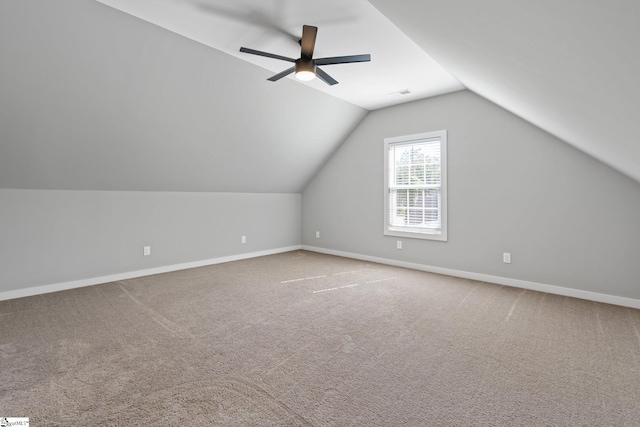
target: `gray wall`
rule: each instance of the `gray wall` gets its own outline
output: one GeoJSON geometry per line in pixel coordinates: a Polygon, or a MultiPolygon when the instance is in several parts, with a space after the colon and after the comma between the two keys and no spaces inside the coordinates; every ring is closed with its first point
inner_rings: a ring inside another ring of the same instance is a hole
{"type": "Polygon", "coordinates": [[[302,243],[309,246],[401,261],[522,280],[631,298],[640,298],[640,184],[486,100],[468,91],[457,93],[371,112],[304,190],[302,197],[302,243]],[[449,242],[403,239],[404,249],[396,250],[396,238],[383,236],[383,138],[410,134],[441,129],[448,130],[449,226],[449,242]],[[502,252],[512,252],[512,264],[502,264],[502,252]],[[315,231],[321,231],[321,239],[315,239],[315,231]]]}
{"type": "Polygon", "coordinates": [[[19,190],[0,189],[0,292],[72,281],[215,258],[300,245],[300,194],[196,193],[19,190]],[[143,257],[143,248],[150,244],[152,251],[151,256],[143,257]],[[247,236],[247,244],[241,244],[241,235],[247,236]]]}

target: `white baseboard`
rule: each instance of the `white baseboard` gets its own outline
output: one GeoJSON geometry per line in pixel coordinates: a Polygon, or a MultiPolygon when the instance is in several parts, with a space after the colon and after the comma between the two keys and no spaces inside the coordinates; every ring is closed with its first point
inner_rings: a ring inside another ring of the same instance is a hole
{"type": "Polygon", "coordinates": [[[508,286],[543,292],[593,301],[640,309],[640,300],[629,298],[569,288],[526,281],[515,279],[457,270],[401,261],[334,250],[310,246],[303,245],[301,249],[309,251],[355,259],[406,268],[440,274],[498,284],[508,286]]]}
{"type": "Polygon", "coordinates": [[[315,252],[372,262],[440,274],[492,283],[553,294],[640,309],[640,300],[557,286],[502,277],[426,265],[322,248],[302,245],[286,247],[204,260],[116,274],[54,284],[0,292],[0,301],[13,299],[83,287],[146,276],[217,264],[270,255],[302,249],[315,252]]]}
{"type": "Polygon", "coordinates": [[[106,283],[181,270],[211,265],[252,258],[297,250],[301,249],[300,245],[292,246],[261,251],[234,255],[204,260],[135,271],[122,273],[67,282],[8,291],[0,292],[0,301],[54,292],[106,283]]]}

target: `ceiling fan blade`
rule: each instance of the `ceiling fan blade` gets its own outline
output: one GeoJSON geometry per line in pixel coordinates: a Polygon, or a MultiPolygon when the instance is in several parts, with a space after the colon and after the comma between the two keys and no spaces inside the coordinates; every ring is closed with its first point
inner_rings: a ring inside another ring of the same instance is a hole
{"type": "Polygon", "coordinates": [[[274,82],[294,72],[295,70],[295,66],[294,66],[269,78],[268,80],[274,82]]]}
{"type": "Polygon", "coordinates": [[[318,28],[314,26],[303,25],[303,35],[301,41],[301,57],[311,59],[313,56],[317,33],[318,28]]]}
{"type": "Polygon", "coordinates": [[[334,57],[320,58],[315,60],[316,65],[327,65],[348,63],[365,62],[370,62],[371,58],[370,54],[362,54],[360,55],[355,55],[334,57]]]}
{"type": "MultiPolygon", "coordinates": [[[[265,11],[250,8],[239,11],[234,9],[233,5],[227,8],[211,4],[201,2],[195,6],[207,13],[243,24],[251,24],[252,27],[257,27],[272,32],[283,35],[288,39],[298,44],[300,39],[299,34],[294,34],[286,30],[278,18],[280,15],[276,16],[263,12],[265,11]]],[[[282,10],[281,6],[275,10],[282,10]]]]}
{"type": "Polygon", "coordinates": [[[291,62],[295,62],[295,59],[282,56],[252,49],[243,47],[241,47],[239,52],[247,53],[255,55],[262,56],[275,59],[291,62]]]}
{"type": "Polygon", "coordinates": [[[319,68],[316,68],[316,76],[321,80],[327,84],[331,86],[337,84],[338,84],[338,82],[325,72],[319,68]]]}

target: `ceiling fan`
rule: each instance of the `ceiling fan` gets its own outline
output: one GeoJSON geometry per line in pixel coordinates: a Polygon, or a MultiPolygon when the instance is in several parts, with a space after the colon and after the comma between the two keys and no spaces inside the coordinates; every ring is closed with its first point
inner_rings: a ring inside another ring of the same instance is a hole
{"type": "Polygon", "coordinates": [[[370,54],[366,54],[323,58],[314,59],[313,55],[318,28],[313,26],[304,25],[302,39],[300,40],[301,50],[301,57],[296,59],[243,47],[239,48],[241,52],[291,62],[296,65],[271,77],[267,80],[274,82],[290,74],[295,72],[295,76],[300,80],[307,81],[311,80],[316,77],[329,85],[336,85],[338,82],[317,66],[324,65],[328,65],[361,62],[367,62],[371,60],[370,54]]]}

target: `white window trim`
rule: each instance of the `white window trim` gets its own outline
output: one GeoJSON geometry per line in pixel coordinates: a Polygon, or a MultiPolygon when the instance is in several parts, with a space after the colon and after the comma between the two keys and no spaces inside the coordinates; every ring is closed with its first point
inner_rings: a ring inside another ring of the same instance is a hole
{"type": "Polygon", "coordinates": [[[447,131],[443,130],[396,137],[384,138],[384,235],[409,238],[434,240],[441,241],[448,241],[447,233],[448,229],[447,218],[447,131]],[[390,211],[389,207],[390,199],[389,176],[389,146],[394,145],[407,144],[436,138],[440,140],[441,148],[441,202],[440,206],[441,210],[441,233],[431,233],[427,230],[413,231],[401,231],[390,227],[390,211]]]}

